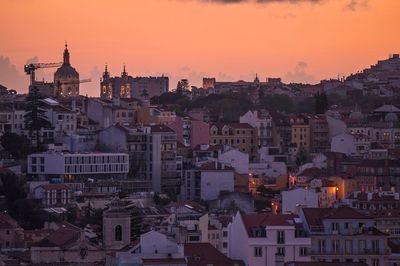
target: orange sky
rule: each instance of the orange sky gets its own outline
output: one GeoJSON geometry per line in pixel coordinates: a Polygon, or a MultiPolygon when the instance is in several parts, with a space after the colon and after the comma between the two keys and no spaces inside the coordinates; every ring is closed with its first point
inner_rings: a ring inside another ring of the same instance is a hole
{"type": "MultiPolygon", "coordinates": [[[[170,88],[174,87],[178,78],[189,78],[191,85],[200,85],[202,76],[214,76],[219,80],[253,79],[256,72],[263,81],[267,77],[281,77],[286,81],[314,81],[358,71],[393,53],[400,52],[400,43],[398,11],[400,7],[400,0],[359,0],[354,11],[346,6],[353,0],[321,0],[321,3],[312,4],[305,0],[298,4],[280,3],[258,4],[253,1],[237,4],[218,4],[192,0],[99,0],[95,1],[81,0],[0,0],[0,83],[10,87],[23,88],[28,82],[28,77],[22,74],[22,66],[29,59],[35,58],[42,62],[56,62],[62,59],[64,40],[68,40],[72,65],[80,72],[81,78],[92,78],[94,82],[81,84],[81,94],[98,95],[98,80],[106,62],[112,75],[120,74],[124,62],[130,75],[154,75],[164,73],[170,76],[170,88]]],[[[51,71],[46,71],[43,75],[50,81],[51,71]]]]}

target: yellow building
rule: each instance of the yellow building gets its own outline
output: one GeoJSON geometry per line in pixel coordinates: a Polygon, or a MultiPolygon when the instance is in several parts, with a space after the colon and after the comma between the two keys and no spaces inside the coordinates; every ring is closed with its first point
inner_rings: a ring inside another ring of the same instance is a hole
{"type": "Polygon", "coordinates": [[[296,117],[290,119],[291,127],[292,143],[297,145],[297,148],[302,147],[308,152],[310,152],[310,126],[308,123],[307,119],[302,117],[296,117]]]}
{"type": "Polygon", "coordinates": [[[239,150],[240,151],[249,154],[250,161],[254,161],[257,155],[258,149],[257,130],[250,125],[246,123],[215,123],[210,125],[210,144],[215,144],[228,145],[239,150]]]}

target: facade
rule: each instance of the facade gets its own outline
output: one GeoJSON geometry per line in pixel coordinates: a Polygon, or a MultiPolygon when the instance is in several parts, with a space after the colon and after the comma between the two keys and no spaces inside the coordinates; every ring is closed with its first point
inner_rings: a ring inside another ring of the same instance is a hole
{"type": "Polygon", "coordinates": [[[244,214],[237,213],[229,227],[229,249],[228,256],[232,259],[238,259],[243,261],[245,265],[252,266],[264,265],[269,266],[282,265],[286,262],[294,261],[298,262],[303,261],[310,261],[310,256],[308,252],[311,246],[311,240],[305,232],[301,221],[297,216],[291,215],[275,215],[271,213],[253,214],[244,214]]]}
{"type": "Polygon", "coordinates": [[[14,248],[23,247],[23,240],[24,236],[23,234],[23,230],[17,223],[14,219],[5,212],[1,211],[0,214],[0,246],[1,250],[5,250],[14,248]]]}
{"type": "Polygon", "coordinates": [[[249,154],[251,162],[255,160],[257,156],[258,150],[257,130],[249,124],[245,123],[221,123],[217,124],[215,123],[210,125],[210,144],[214,144],[228,145],[239,150],[240,151],[249,154]]]}
{"type": "Polygon", "coordinates": [[[103,212],[103,242],[105,249],[113,249],[117,250],[122,248],[129,244],[131,240],[131,215],[129,211],[125,209],[124,203],[119,201],[112,201],[109,209],[103,212]]]}
{"type": "Polygon", "coordinates": [[[0,105],[0,135],[2,135],[5,133],[9,133],[13,132],[14,119],[14,115],[13,108],[10,106],[5,104],[1,104],[3,105],[0,105]]]}
{"type": "Polygon", "coordinates": [[[201,199],[206,200],[214,200],[219,198],[221,192],[234,192],[234,169],[221,163],[215,162],[205,163],[201,168],[201,199]]]}
{"type": "Polygon", "coordinates": [[[310,127],[308,119],[303,117],[294,117],[290,119],[292,135],[292,144],[297,145],[295,146],[299,148],[302,147],[306,150],[304,151],[310,152],[311,145],[310,142],[311,133],[310,132],[310,127]]]}
{"type": "Polygon", "coordinates": [[[87,178],[125,178],[128,172],[129,159],[129,155],[124,153],[73,153],[51,152],[46,152],[44,153],[36,153],[28,156],[28,165],[27,174],[35,176],[42,176],[50,178],[59,178],[66,182],[72,182],[87,178]]]}
{"type": "Polygon", "coordinates": [[[205,122],[192,119],[189,117],[181,117],[177,116],[173,122],[168,125],[177,135],[177,140],[183,144],[184,146],[193,148],[200,144],[209,144],[209,124],[205,122]]]}
{"type": "Polygon", "coordinates": [[[164,76],[158,77],[135,77],[129,76],[124,67],[120,77],[111,77],[106,66],[102,79],[100,83],[100,97],[103,99],[126,98],[132,98],[132,97],[144,100],[149,100],[153,97],[158,96],[169,91],[169,78],[164,76]]]}
{"type": "Polygon", "coordinates": [[[126,152],[130,157],[128,177],[148,183],[145,191],[151,191],[177,194],[179,191],[181,178],[178,174],[176,158],[176,153],[177,143],[175,131],[164,125],[155,125],[131,127],[117,125],[108,128],[99,133],[99,139],[101,144],[113,151],[126,152]]]}
{"type": "Polygon", "coordinates": [[[361,262],[370,265],[387,265],[388,258],[390,252],[387,245],[388,235],[374,228],[374,220],[371,218],[358,212],[347,206],[342,206],[338,208],[306,208],[302,209],[300,216],[305,222],[307,232],[311,237],[312,242],[311,251],[311,258],[313,261],[328,262],[361,262]]]}
{"type": "Polygon", "coordinates": [[[54,74],[54,84],[56,87],[56,95],[59,96],[66,97],[75,96],[79,96],[79,73],[71,66],[70,61],[70,54],[68,50],[67,43],[65,46],[63,57],[63,63],[61,67],[57,69],[57,70],[54,74]]]}
{"type": "Polygon", "coordinates": [[[262,110],[258,111],[249,111],[242,116],[240,118],[240,123],[247,123],[251,125],[253,127],[257,129],[258,139],[258,145],[261,147],[266,146],[264,147],[271,146],[272,146],[273,142],[272,135],[272,117],[265,110],[262,110]]]}
{"type": "Polygon", "coordinates": [[[330,150],[329,129],[327,121],[325,115],[315,115],[311,117],[309,121],[310,125],[310,148],[311,152],[315,153],[319,153],[328,151],[330,150]]]}
{"type": "Polygon", "coordinates": [[[47,184],[45,185],[39,186],[34,189],[34,198],[38,200],[40,200],[42,205],[47,207],[52,206],[65,206],[71,203],[71,194],[72,192],[69,186],[65,184],[47,184]]]}
{"type": "Polygon", "coordinates": [[[295,188],[290,190],[285,190],[281,192],[282,202],[282,208],[281,212],[284,214],[297,213],[299,212],[300,208],[305,207],[314,208],[318,207],[319,200],[318,193],[311,189],[299,188],[295,188]]]}

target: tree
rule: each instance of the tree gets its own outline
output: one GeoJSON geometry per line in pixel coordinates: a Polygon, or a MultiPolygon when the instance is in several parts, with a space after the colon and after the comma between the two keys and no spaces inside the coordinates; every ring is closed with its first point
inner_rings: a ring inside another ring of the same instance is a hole
{"type": "Polygon", "coordinates": [[[36,144],[37,149],[40,143],[39,131],[44,128],[50,128],[51,124],[50,123],[45,115],[46,110],[45,109],[45,104],[42,100],[45,98],[39,92],[36,86],[34,86],[28,95],[26,99],[27,104],[26,108],[25,121],[25,127],[29,130],[31,137],[33,132],[35,132],[36,144]]]}
{"type": "Polygon", "coordinates": [[[4,148],[5,150],[11,154],[14,159],[25,159],[28,154],[30,154],[30,153],[32,149],[30,140],[27,137],[18,135],[19,134],[11,133],[5,133],[1,138],[1,144],[4,148]]]}
{"type": "Polygon", "coordinates": [[[137,208],[134,208],[131,212],[131,239],[134,240],[140,238],[140,235],[145,232],[143,232],[143,217],[142,215],[137,208]]]}
{"type": "Polygon", "coordinates": [[[299,166],[307,162],[309,158],[309,154],[308,153],[303,146],[300,146],[296,155],[296,164],[299,166]]]}
{"type": "Polygon", "coordinates": [[[325,113],[325,112],[328,108],[329,103],[328,102],[328,98],[325,92],[319,93],[318,91],[318,93],[314,95],[315,103],[315,110],[316,114],[321,114],[325,113]]]}
{"type": "Polygon", "coordinates": [[[180,95],[184,95],[188,90],[189,92],[189,83],[187,79],[182,79],[177,83],[176,92],[180,95]]]}

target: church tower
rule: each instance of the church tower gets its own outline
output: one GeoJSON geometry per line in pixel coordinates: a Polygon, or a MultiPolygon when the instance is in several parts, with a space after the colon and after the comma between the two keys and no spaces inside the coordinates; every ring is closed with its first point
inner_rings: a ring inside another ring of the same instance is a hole
{"type": "Polygon", "coordinates": [[[129,211],[124,208],[125,207],[124,203],[118,200],[115,200],[111,202],[109,209],[103,212],[103,244],[106,249],[119,249],[129,244],[131,236],[131,215],[129,211]]]}
{"type": "Polygon", "coordinates": [[[103,99],[111,99],[112,97],[112,92],[113,88],[112,87],[112,83],[110,79],[110,73],[108,72],[107,63],[105,66],[105,70],[103,73],[102,79],[100,83],[100,97],[103,99]]]}
{"type": "Polygon", "coordinates": [[[54,75],[54,83],[57,92],[57,96],[65,97],[74,96],[79,96],[79,74],[76,69],[71,66],[70,61],[70,55],[67,44],[66,42],[63,57],[63,63],[61,67],[57,69],[54,75]]]}

